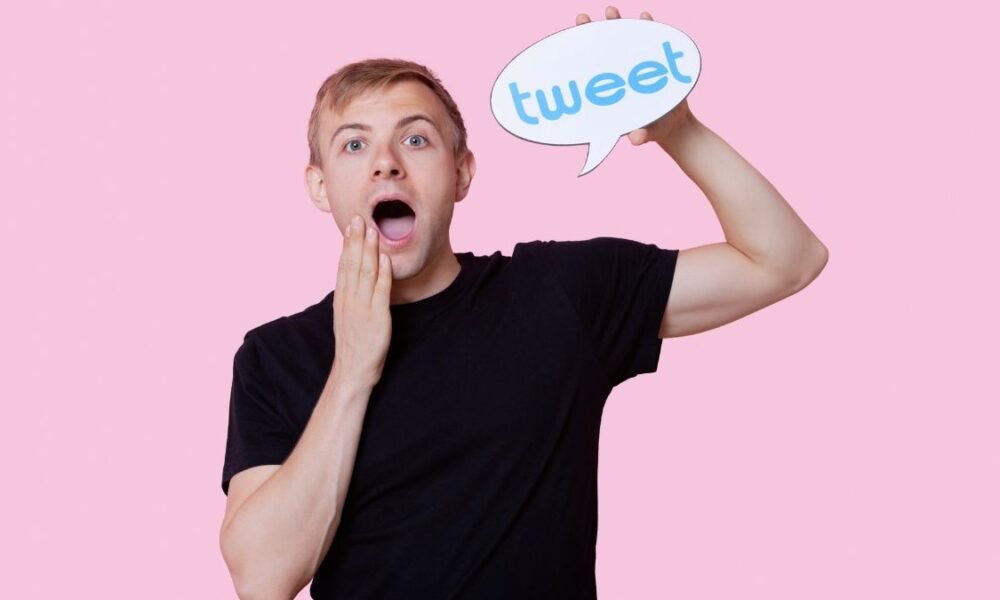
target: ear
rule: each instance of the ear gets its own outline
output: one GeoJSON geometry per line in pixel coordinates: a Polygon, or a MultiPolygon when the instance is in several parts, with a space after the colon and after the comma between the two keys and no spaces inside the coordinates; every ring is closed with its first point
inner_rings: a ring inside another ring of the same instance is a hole
{"type": "Polygon", "coordinates": [[[456,195],[455,202],[460,202],[467,194],[476,170],[476,163],[474,155],[471,150],[466,150],[465,154],[459,159],[456,165],[457,172],[456,191],[456,195]]]}
{"type": "Polygon", "coordinates": [[[311,164],[308,164],[305,169],[305,182],[307,190],[315,206],[320,210],[326,212],[332,212],[324,181],[324,177],[321,168],[311,164]]]}

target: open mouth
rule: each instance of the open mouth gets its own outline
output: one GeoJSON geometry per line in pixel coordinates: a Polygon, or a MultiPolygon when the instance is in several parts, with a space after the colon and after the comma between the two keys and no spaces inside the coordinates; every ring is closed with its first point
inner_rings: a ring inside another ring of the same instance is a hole
{"type": "Polygon", "coordinates": [[[375,206],[372,217],[377,227],[383,236],[390,240],[399,240],[405,238],[413,231],[415,220],[415,212],[404,202],[397,199],[389,199],[380,202],[375,206]]]}

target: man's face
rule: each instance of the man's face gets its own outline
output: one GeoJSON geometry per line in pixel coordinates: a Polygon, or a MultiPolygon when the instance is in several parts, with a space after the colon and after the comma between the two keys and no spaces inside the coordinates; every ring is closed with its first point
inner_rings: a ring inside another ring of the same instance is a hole
{"type": "Polygon", "coordinates": [[[379,250],[392,258],[393,279],[406,279],[416,275],[443,253],[451,251],[449,229],[455,204],[466,195],[475,167],[471,152],[457,162],[454,157],[452,130],[444,105],[430,89],[418,81],[404,80],[359,96],[340,112],[329,111],[320,117],[319,135],[323,158],[323,169],[307,166],[307,185],[315,203],[322,210],[332,213],[342,234],[354,214],[360,214],[368,225],[374,225],[379,232],[379,250]],[[410,209],[393,202],[375,209],[381,198],[401,199],[410,209]],[[393,205],[403,213],[385,210],[393,205]]]}

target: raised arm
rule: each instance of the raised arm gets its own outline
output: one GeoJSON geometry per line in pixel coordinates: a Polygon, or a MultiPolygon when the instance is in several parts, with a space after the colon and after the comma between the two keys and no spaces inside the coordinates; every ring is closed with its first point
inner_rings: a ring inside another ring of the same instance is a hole
{"type": "MultiPolygon", "coordinates": [[[[659,338],[684,336],[712,329],[747,315],[794,293],[816,278],[827,262],[829,252],[772,185],[728,144],[694,117],[686,99],[675,108],[651,123],[627,134],[633,146],[655,141],[704,192],[721,223],[726,241],[679,251],[667,305],[659,329],[659,338]]],[[[615,6],[607,6],[605,18],[616,19],[622,17],[615,6]]],[[[575,18],[577,26],[591,21],[590,16],[582,13],[575,18]]],[[[643,10],[639,18],[652,21],[652,14],[643,10]]]]}
{"type": "Polygon", "coordinates": [[[819,275],[828,260],[828,251],[771,184],[720,137],[696,119],[684,105],[664,137],[654,138],[706,195],[720,221],[726,241],[683,250],[679,253],[670,295],[659,332],[660,338],[684,336],[714,328],[747,315],[799,291],[819,275]]]}

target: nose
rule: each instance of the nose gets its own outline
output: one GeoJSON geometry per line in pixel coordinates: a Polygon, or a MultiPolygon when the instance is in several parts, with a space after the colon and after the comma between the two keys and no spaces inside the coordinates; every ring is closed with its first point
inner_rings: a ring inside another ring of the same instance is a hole
{"type": "Polygon", "coordinates": [[[401,163],[391,148],[383,148],[377,155],[372,166],[372,178],[397,178],[403,176],[403,171],[401,163]]]}

